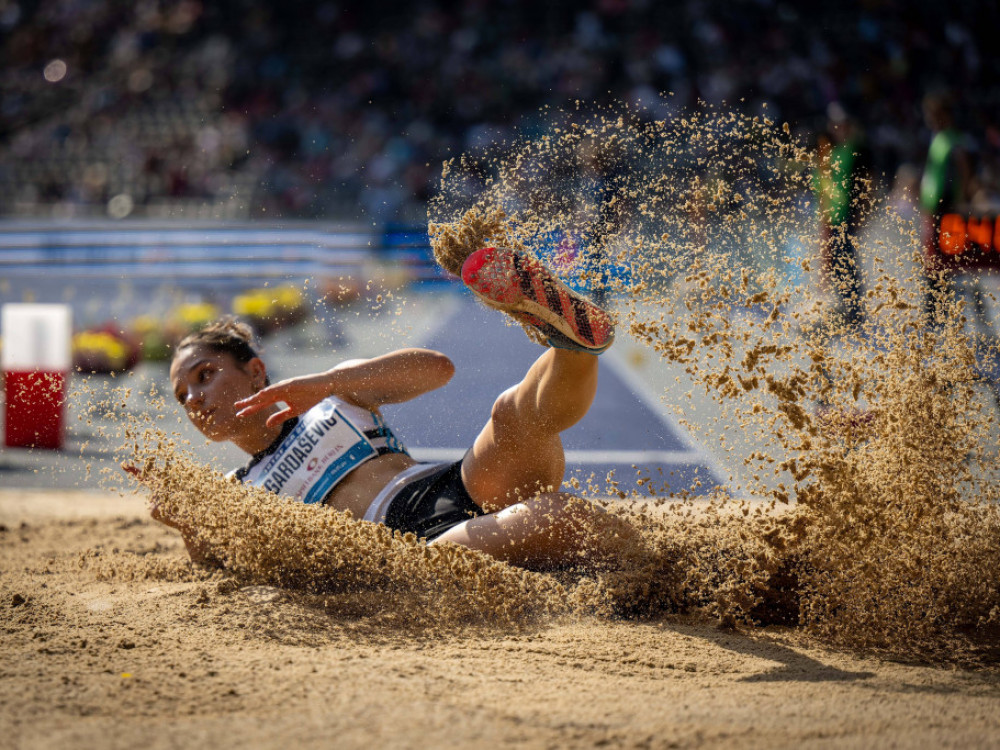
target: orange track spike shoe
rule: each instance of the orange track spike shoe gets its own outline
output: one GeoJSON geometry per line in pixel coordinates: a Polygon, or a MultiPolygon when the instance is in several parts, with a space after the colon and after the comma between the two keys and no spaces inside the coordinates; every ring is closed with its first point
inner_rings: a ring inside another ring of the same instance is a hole
{"type": "Polygon", "coordinates": [[[607,312],[565,285],[540,262],[525,253],[511,249],[490,247],[471,253],[461,268],[462,280],[485,304],[506,313],[538,330],[552,347],[599,354],[610,346],[614,338],[614,326],[607,312]]]}

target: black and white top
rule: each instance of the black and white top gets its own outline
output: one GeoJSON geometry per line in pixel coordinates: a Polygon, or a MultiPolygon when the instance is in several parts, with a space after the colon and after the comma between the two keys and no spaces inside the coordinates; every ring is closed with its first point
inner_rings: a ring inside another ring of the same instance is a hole
{"type": "Polygon", "coordinates": [[[338,483],[361,464],[380,455],[407,452],[380,415],[332,396],[323,400],[300,417],[285,422],[281,433],[271,446],[253,457],[247,465],[229,473],[239,480],[306,503],[321,503],[338,483]]]}

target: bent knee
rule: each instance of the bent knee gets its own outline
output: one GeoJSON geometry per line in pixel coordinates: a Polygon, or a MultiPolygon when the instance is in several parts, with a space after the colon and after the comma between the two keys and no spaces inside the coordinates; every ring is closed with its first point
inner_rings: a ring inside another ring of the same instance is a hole
{"type": "Polygon", "coordinates": [[[517,396],[517,387],[513,386],[500,394],[493,403],[490,417],[495,429],[501,431],[519,428],[519,408],[517,396]]]}
{"type": "Polygon", "coordinates": [[[522,393],[518,386],[513,386],[500,394],[494,402],[491,412],[491,421],[496,431],[502,434],[511,435],[528,435],[536,437],[546,437],[558,434],[559,430],[554,430],[552,424],[542,419],[538,411],[537,404],[529,397],[522,393]]]}

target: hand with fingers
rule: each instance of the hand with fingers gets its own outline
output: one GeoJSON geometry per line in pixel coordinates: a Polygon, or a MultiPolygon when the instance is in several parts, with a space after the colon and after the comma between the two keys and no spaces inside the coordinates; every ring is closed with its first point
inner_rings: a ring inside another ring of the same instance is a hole
{"type": "Polygon", "coordinates": [[[249,397],[236,402],[234,405],[238,408],[237,417],[246,417],[283,402],[285,406],[269,416],[266,422],[267,427],[274,427],[294,417],[302,415],[325,398],[331,395],[330,379],[327,372],[288,379],[266,387],[249,397]]]}

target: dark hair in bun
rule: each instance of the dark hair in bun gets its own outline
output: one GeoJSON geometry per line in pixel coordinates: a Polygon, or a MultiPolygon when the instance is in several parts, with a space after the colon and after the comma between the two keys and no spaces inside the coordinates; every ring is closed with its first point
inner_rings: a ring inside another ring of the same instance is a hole
{"type": "Polygon", "coordinates": [[[248,325],[231,316],[226,316],[211,323],[199,330],[186,336],[180,341],[175,350],[175,354],[185,348],[192,346],[203,346],[215,352],[230,354],[240,365],[260,356],[252,345],[253,337],[253,331],[248,325]]]}

